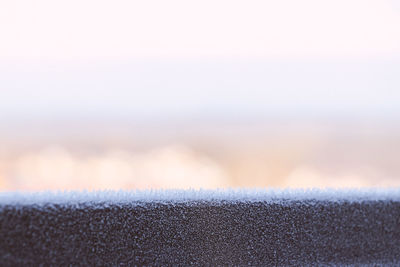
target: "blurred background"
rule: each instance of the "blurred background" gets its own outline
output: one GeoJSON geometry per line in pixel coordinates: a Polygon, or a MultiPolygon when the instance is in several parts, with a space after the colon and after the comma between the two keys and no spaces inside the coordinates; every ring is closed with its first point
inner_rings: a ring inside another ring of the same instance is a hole
{"type": "Polygon", "coordinates": [[[23,190],[186,188],[265,187],[391,187],[400,186],[400,2],[395,0],[344,0],[330,1],[310,0],[250,1],[240,0],[167,1],[157,0],[135,1],[74,0],[68,1],[36,0],[3,0],[0,4],[0,191],[23,190]]]}

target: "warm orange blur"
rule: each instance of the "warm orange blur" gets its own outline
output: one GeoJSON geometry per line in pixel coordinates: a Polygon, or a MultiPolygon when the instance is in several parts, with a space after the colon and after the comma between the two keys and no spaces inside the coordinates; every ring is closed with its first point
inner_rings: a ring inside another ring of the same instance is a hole
{"type": "Polygon", "coordinates": [[[52,136],[35,135],[28,131],[26,136],[3,135],[1,139],[0,162],[0,190],[42,190],[89,189],[200,188],[247,187],[339,187],[400,186],[400,133],[394,126],[361,125],[333,126],[326,127],[321,124],[310,125],[273,123],[271,128],[258,123],[249,125],[223,124],[196,126],[181,126],[142,130],[139,136],[135,130],[110,132],[101,127],[94,127],[92,132],[82,130],[79,135],[68,134],[64,135],[56,133],[52,136]]]}

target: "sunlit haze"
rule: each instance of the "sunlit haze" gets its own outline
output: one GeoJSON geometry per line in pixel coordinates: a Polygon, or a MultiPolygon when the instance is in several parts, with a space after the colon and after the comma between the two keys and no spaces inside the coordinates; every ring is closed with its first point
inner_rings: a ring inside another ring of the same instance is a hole
{"type": "Polygon", "coordinates": [[[93,1],[7,0],[0,3],[0,190],[88,189],[185,188],[248,187],[345,187],[400,186],[400,3],[394,0],[284,1],[175,1],[93,1]]]}

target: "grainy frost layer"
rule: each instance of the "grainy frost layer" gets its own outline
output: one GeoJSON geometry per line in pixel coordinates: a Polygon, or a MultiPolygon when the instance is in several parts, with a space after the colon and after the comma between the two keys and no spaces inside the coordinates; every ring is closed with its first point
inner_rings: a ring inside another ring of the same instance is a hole
{"type": "Polygon", "coordinates": [[[231,190],[104,191],[94,192],[42,192],[34,193],[8,192],[0,193],[0,262],[2,266],[185,266],[191,265],[204,266],[306,266],[343,265],[400,266],[400,189],[374,190],[231,190]]]}
{"type": "Polygon", "coordinates": [[[275,189],[231,189],[209,190],[170,190],[116,191],[70,191],[18,192],[0,192],[0,206],[11,205],[35,205],[58,204],[72,205],[84,203],[89,204],[100,204],[104,203],[113,204],[146,203],[175,203],[207,201],[216,202],[224,201],[233,202],[258,202],[275,203],[291,201],[319,201],[340,202],[344,201],[349,202],[376,201],[400,201],[400,188],[394,189],[324,189],[287,189],[283,190],[275,189]]]}

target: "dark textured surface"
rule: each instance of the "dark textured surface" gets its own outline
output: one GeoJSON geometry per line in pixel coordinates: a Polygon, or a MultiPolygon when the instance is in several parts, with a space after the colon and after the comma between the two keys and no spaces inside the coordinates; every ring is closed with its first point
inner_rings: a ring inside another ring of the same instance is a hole
{"type": "Polygon", "coordinates": [[[65,204],[38,206],[31,205],[17,206],[4,205],[0,207],[0,258],[2,266],[35,266],[40,264],[58,266],[68,265],[77,266],[86,266],[90,265],[105,266],[149,265],[153,266],[178,265],[249,265],[253,266],[280,265],[360,265],[400,265],[400,202],[390,201],[342,202],[312,201],[276,201],[276,203],[258,202],[218,202],[158,203],[137,203],[119,205],[115,204],[110,205],[102,204],[71,206],[65,204]]]}

